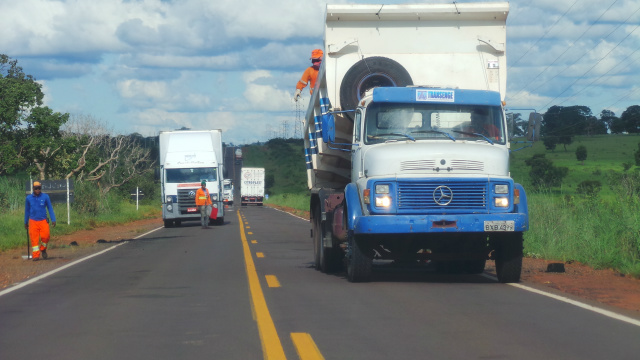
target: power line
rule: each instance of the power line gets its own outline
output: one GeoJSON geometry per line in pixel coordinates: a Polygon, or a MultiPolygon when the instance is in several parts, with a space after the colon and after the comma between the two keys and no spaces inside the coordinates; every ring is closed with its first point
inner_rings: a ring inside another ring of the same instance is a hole
{"type": "Polygon", "coordinates": [[[598,23],[598,22],[604,15],[618,0],[614,0],[614,1],[595,21],[589,25],[589,27],[570,45],[550,64],[546,68],[536,75],[536,77],[528,83],[521,89],[516,94],[513,98],[517,99],[522,91],[538,79],[538,77],[544,73],[572,48],[576,44],[594,25],[598,23]]]}
{"type": "MultiPolygon", "coordinates": [[[[618,29],[623,25],[634,15],[640,10],[640,8],[633,13],[623,22],[613,29],[607,36],[600,40],[600,42],[587,52],[584,52],[583,55],[578,58],[572,63],[566,66],[565,68],[549,79],[545,81],[530,91],[534,91],[538,89],[561,74],[562,74],[568,69],[573,66],[579,61],[596,49],[597,46],[602,43],[614,33],[618,29]]],[[[629,36],[627,36],[621,41],[616,45],[616,47],[623,41],[629,36]]],[[[607,55],[600,60],[601,62],[607,55]]]]}
{"type": "Polygon", "coordinates": [[[576,4],[578,0],[576,0],[556,21],[552,26],[548,28],[547,32],[546,32],[519,58],[513,63],[509,66],[514,66],[519,63],[520,60],[544,38],[546,37],[546,36],[555,26],[567,13],[576,4]]]}
{"type": "Polygon", "coordinates": [[[604,56],[599,60],[590,68],[573,82],[563,91],[555,98],[553,99],[543,107],[543,108],[549,105],[549,104],[557,99],[568,90],[578,81],[593,69],[603,60],[614,50],[625,40],[632,34],[637,30],[640,25],[637,25],[635,28],[612,49],[604,56]]]}

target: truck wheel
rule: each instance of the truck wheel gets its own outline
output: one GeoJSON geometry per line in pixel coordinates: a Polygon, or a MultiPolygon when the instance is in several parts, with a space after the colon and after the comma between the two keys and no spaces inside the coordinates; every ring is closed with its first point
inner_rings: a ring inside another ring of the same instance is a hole
{"type": "Polygon", "coordinates": [[[372,270],[372,256],[363,250],[367,250],[364,247],[363,241],[358,239],[352,234],[348,238],[349,250],[347,260],[347,277],[350,282],[366,282],[370,281],[372,270]]]}
{"type": "Polygon", "coordinates": [[[169,220],[164,220],[164,226],[165,228],[169,228],[173,226],[173,221],[169,220]]]}
{"type": "Polygon", "coordinates": [[[340,258],[341,252],[333,248],[326,248],[323,243],[325,235],[324,233],[320,216],[320,210],[319,207],[313,220],[314,222],[313,228],[314,240],[314,248],[315,268],[324,273],[330,273],[335,272],[340,269],[341,264],[341,260],[340,258]]]}
{"type": "MultiPolygon", "coordinates": [[[[366,91],[378,87],[401,87],[413,85],[412,78],[406,69],[399,63],[391,59],[384,57],[370,57],[361,60],[354,64],[346,73],[341,83],[340,90],[340,103],[343,110],[352,110],[356,108],[359,101],[364,95],[366,91]]],[[[350,119],[353,119],[353,114],[348,112],[346,114],[350,119]]]]}
{"type": "Polygon", "coordinates": [[[320,260],[321,246],[322,246],[320,241],[321,239],[321,221],[319,215],[319,207],[314,213],[312,220],[313,237],[314,255],[314,265],[316,270],[321,270],[320,260]]]}
{"type": "Polygon", "coordinates": [[[517,233],[509,234],[506,236],[500,236],[499,240],[496,245],[496,250],[495,264],[498,281],[502,283],[512,283],[519,282],[522,268],[523,246],[523,234],[519,232],[517,233]]]}

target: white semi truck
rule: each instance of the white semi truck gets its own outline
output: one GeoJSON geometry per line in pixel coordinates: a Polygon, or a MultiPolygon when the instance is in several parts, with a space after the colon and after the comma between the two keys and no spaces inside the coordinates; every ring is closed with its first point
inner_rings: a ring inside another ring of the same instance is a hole
{"type": "Polygon", "coordinates": [[[248,168],[243,167],[241,170],[241,206],[245,206],[251,204],[255,204],[259,206],[263,206],[263,201],[265,190],[265,168],[248,168]]]}
{"type": "Polygon", "coordinates": [[[327,5],[324,38],[324,58],[305,118],[305,153],[310,194],[310,209],[316,268],[325,272],[335,271],[346,263],[348,281],[369,281],[375,261],[412,266],[428,264],[443,272],[462,273],[482,273],[487,259],[495,259],[499,282],[519,282],[522,262],[523,234],[529,227],[526,195],[522,186],[514,182],[509,173],[509,142],[503,105],[506,87],[506,23],[509,3],[488,3],[416,4],[406,5],[327,5]]]}
{"type": "Polygon", "coordinates": [[[224,204],[233,205],[234,199],[234,188],[233,181],[230,179],[224,179],[223,182],[223,202],[224,204]]]}
{"type": "Polygon", "coordinates": [[[206,181],[212,202],[212,206],[217,209],[217,223],[224,224],[224,210],[222,193],[223,187],[222,183],[224,170],[221,130],[181,131],[164,131],[159,134],[162,207],[162,215],[165,227],[178,226],[185,220],[200,220],[200,213],[195,204],[195,194],[202,181],[206,181]]]}

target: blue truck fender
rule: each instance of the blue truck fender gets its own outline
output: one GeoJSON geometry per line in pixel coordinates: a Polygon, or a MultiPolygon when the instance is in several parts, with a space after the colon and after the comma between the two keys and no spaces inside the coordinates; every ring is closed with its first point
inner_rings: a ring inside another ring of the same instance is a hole
{"type": "Polygon", "coordinates": [[[363,215],[358,190],[356,184],[351,183],[346,186],[345,191],[345,201],[347,205],[347,230],[353,230],[355,226],[355,222],[356,218],[363,215]]]}
{"type": "Polygon", "coordinates": [[[526,229],[530,228],[529,227],[529,222],[528,203],[526,193],[522,185],[518,183],[514,183],[515,188],[519,190],[520,202],[519,204],[514,205],[514,212],[526,214],[526,229]]]}

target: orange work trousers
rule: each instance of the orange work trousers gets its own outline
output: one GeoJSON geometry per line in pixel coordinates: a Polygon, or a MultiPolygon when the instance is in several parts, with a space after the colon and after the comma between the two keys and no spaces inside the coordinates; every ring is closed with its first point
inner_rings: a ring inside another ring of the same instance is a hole
{"type": "Polygon", "coordinates": [[[42,220],[38,221],[29,219],[29,234],[31,242],[32,250],[32,258],[34,259],[39,258],[42,250],[46,250],[50,239],[50,229],[47,220],[42,220]]]}

